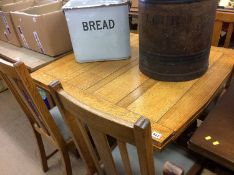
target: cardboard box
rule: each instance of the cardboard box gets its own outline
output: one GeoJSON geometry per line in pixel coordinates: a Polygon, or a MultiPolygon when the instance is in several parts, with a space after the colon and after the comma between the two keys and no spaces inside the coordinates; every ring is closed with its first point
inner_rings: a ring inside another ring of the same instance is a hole
{"type": "MultiPolygon", "coordinates": [[[[13,28],[12,26],[13,30],[11,29],[10,28],[10,27],[12,23],[10,19],[9,21],[10,16],[9,18],[10,15],[6,14],[1,10],[4,9],[4,6],[7,6],[7,8],[13,6],[15,4],[15,0],[4,0],[0,1],[0,40],[2,40],[6,42],[8,42],[9,38],[8,40],[7,33],[11,34],[11,32],[13,36],[15,32],[14,31],[14,26],[13,28]]],[[[15,38],[14,40],[13,38],[14,41],[12,41],[15,45],[19,46],[20,44],[19,42],[15,42],[15,38]]]]}
{"type": "Polygon", "coordinates": [[[126,59],[130,57],[130,34],[128,16],[128,5],[127,0],[110,0],[106,1],[94,0],[71,0],[63,7],[68,25],[73,47],[74,53],[77,61],[80,62],[103,61],[106,60],[115,60],[126,59]]]}
{"type": "MultiPolygon", "coordinates": [[[[29,0],[25,1],[21,1],[14,3],[9,3],[7,2],[11,2],[11,0],[5,0],[5,2],[2,1],[2,3],[8,3],[0,6],[1,11],[0,12],[0,39],[6,42],[8,42],[15,45],[19,47],[21,46],[21,44],[20,42],[11,18],[10,12],[13,11],[17,11],[25,9],[31,7],[49,3],[53,2],[55,2],[51,0],[39,1],[29,0]]],[[[18,0],[13,0],[16,1],[18,0]]]]}
{"type": "Polygon", "coordinates": [[[55,56],[72,50],[71,42],[66,22],[65,17],[61,9],[62,5],[62,0],[57,2],[48,4],[36,7],[29,8],[25,10],[18,12],[12,12],[11,15],[19,37],[22,45],[26,48],[28,48],[41,53],[51,56],[55,56]]]}

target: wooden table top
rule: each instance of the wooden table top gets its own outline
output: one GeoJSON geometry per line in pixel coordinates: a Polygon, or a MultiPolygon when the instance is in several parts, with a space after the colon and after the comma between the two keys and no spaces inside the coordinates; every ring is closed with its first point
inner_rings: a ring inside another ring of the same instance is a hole
{"type": "Polygon", "coordinates": [[[12,62],[21,61],[25,63],[25,64],[28,68],[30,72],[33,72],[55,60],[61,57],[52,57],[38,53],[28,49],[17,47],[11,44],[1,41],[0,42],[0,54],[1,58],[5,59],[8,61],[12,62]]]}
{"type": "Polygon", "coordinates": [[[185,82],[162,82],[151,79],[141,73],[138,67],[138,34],[131,34],[131,58],[126,60],[116,61],[85,63],[80,64],[75,61],[73,54],[68,55],[46,66],[31,74],[36,83],[46,89],[50,82],[55,79],[60,80],[65,91],[74,97],[85,103],[106,113],[110,113],[119,118],[126,121],[134,121],[133,112],[137,116],[143,116],[151,120],[152,131],[159,134],[159,138],[153,138],[153,143],[156,148],[161,149],[180,135],[210,101],[219,88],[224,85],[226,81],[230,78],[234,62],[234,51],[230,49],[223,49],[212,47],[210,57],[210,66],[208,72],[200,78],[185,82]],[[89,103],[86,97],[82,96],[81,93],[85,93],[90,99],[92,98],[102,103],[89,103]]]}

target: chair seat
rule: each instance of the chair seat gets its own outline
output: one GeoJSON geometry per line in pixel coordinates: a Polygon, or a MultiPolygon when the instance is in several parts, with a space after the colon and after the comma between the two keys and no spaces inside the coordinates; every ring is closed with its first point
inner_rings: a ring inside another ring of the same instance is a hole
{"type": "MultiPolygon", "coordinates": [[[[173,144],[170,144],[166,149],[161,152],[154,152],[154,164],[156,172],[157,175],[162,175],[163,173],[163,166],[166,161],[169,161],[174,164],[180,167],[184,170],[185,174],[190,170],[195,163],[195,159],[184,150],[180,148],[173,144]]],[[[127,143],[128,154],[129,152],[129,157],[133,174],[136,175],[141,175],[140,170],[136,147],[132,145],[128,144],[127,143]]],[[[124,175],[124,169],[118,146],[112,152],[115,163],[118,171],[120,175],[124,175]]]]}
{"type": "Polygon", "coordinates": [[[63,119],[61,114],[58,108],[59,107],[54,106],[56,107],[52,107],[54,108],[50,109],[50,112],[54,120],[62,135],[65,141],[67,141],[70,137],[69,129],[68,128],[64,120],[63,119]]]}

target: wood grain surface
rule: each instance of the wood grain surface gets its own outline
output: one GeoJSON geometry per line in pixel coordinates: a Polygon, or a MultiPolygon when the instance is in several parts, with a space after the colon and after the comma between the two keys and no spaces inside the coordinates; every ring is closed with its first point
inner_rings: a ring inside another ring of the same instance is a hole
{"type": "Polygon", "coordinates": [[[159,134],[159,138],[153,138],[153,144],[157,149],[161,149],[176,138],[180,133],[186,129],[189,125],[214,97],[218,90],[227,82],[230,77],[234,62],[234,50],[213,47],[211,48],[209,67],[207,73],[200,78],[191,81],[181,82],[163,82],[151,79],[140,72],[138,66],[138,34],[131,34],[131,45],[132,51],[130,59],[117,61],[86,63],[81,64],[76,62],[73,54],[68,55],[50,64],[31,74],[36,83],[47,90],[50,82],[56,79],[62,83],[64,90],[72,96],[89,105],[100,110],[105,113],[116,111],[116,117],[126,121],[134,121],[134,116],[143,116],[151,120],[152,132],[159,134]],[[89,103],[89,98],[96,99],[97,103],[89,103]],[[87,98],[79,93],[87,94],[87,98]]]}
{"type": "Polygon", "coordinates": [[[1,41],[0,42],[0,54],[1,58],[11,62],[13,63],[19,61],[20,61],[24,62],[30,72],[32,72],[44,66],[57,59],[61,57],[61,56],[56,57],[52,57],[38,53],[28,49],[17,47],[8,43],[1,41]]]}

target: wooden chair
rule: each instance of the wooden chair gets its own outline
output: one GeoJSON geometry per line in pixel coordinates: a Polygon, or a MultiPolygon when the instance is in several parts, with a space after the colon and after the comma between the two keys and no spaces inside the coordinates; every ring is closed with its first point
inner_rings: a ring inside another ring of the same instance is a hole
{"type": "Polygon", "coordinates": [[[138,16],[138,0],[132,0],[131,3],[130,11],[130,15],[137,16],[138,16]]]}
{"type": "MultiPolygon", "coordinates": [[[[155,171],[154,166],[157,165],[157,174],[162,174],[163,164],[168,160],[178,166],[183,168],[186,174],[194,164],[194,159],[189,156],[186,151],[175,146],[176,145],[171,145],[160,153],[153,153],[153,150],[151,134],[151,126],[149,120],[136,114],[125,114],[129,116],[135,115],[135,119],[132,119],[132,122],[127,122],[122,119],[116,118],[114,114],[118,112],[123,112],[120,107],[116,106],[111,107],[104,101],[90,97],[89,95],[81,92],[77,92],[77,98],[86,100],[87,104],[92,104],[98,108],[92,108],[88,105],[84,104],[72,97],[64,91],[60,82],[55,81],[50,84],[50,90],[56,104],[60,110],[71,131],[75,128],[79,127],[83,134],[96,165],[98,174],[103,174],[102,169],[98,161],[97,155],[95,153],[88,138],[86,126],[91,134],[100,157],[100,159],[104,166],[104,172],[108,175],[126,174],[131,175],[131,174],[154,175],[155,171]],[[118,145],[112,152],[107,140],[107,136],[111,136],[117,140],[118,145]],[[103,113],[99,111],[100,103],[102,103],[101,107],[106,104],[107,109],[109,109],[110,113],[103,113]]],[[[170,172],[171,174],[183,174],[183,171],[174,171],[179,173],[172,173],[169,171],[163,171],[167,174],[166,172],[170,172]]],[[[171,167],[170,164],[164,167],[171,167]]]]}
{"type": "Polygon", "coordinates": [[[62,160],[65,170],[65,175],[71,175],[72,171],[68,151],[68,147],[71,142],[71,140],[67,126],[65,124],[57,107],[52,108],[50,111],[47,108],[38,92],[36,87],[32,80],[28,71],[26,67],[22,62],[18,62],[14,64],[7,62],[0,58],[0,74],[6,83],[8,87],[22,108],[28,118],[31,125],[33,129],[39,150],[43,169],[46,172],[48,168],[47,160],[52,156],[58,151],[61,153],[62,160]],[[55,146],[57,149],[47,156],[46,154],[42,139],[42,136],[55,146]]]}
{"type": "Polygon", "coordinates": [[[218,46],[221,32],[223,27],[223,24],[226,23],[228,24],[226,37],[225,40],[224,46],[225,48],[229,47],[231,38],[233,32],[234,20],[234,13],[232,12],[217,11],[219,10],[216,11],[216,17],[213,32],[212,41],[212,45],[214,46],[218,46]]]}
{"type": "Polygon", "coordinates": [[[234,82],[230,86],[220,99],[219,101],[212,111],[208,115],[201,125],[196,131],[190,140],[189,144],[189,148],[195,152],[199,153],[199,154],[208,158],[216,162],[233,171],[234,171],[234,138],[233,140],[234,132],[234,82]]]}
{"type": "Polygon", "coordinates": [[[7,88],[4,82],[1,77],[0,75],[0,92],[2,92],[6,90],[7,90],[7,88]]]}
{"type": "Polygon", "coordinates": [[[132,0],[130,6],[129,13],[129,17],[130,29],[137,29],[137,25],[139,24],[133,24],[133,18],[136,18],[137,20],[138,16],[138,0],[132,0]]]}

